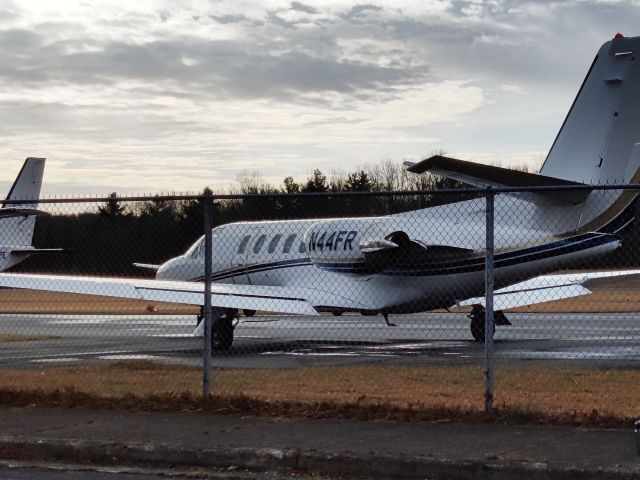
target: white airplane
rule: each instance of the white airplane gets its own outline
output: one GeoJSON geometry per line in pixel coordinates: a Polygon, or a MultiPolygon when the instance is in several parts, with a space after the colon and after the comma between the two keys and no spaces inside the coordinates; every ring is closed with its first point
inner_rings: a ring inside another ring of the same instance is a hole
{"type": "Polygon", "coordinates": [[[29,257],[30,255],[58,251],[62,249],[38,249],[32,246],[32,241],[36,217],[41,212],[37,209],[37,205],[40,193],[45,163],[45,158],[28,157],[25,161],[0,210],[0,271],[4,271],[29,257]],[[7,203],[7,200],[13,201],[18,203],[7,203]]]}
{"type": "MultiPolygon", "coordinates": [[[[475,199],[382,217],[246,222],[228,224],[213,228],[213,268],[212,305],[218,309],[271,311],[290,314],[315,315],[323,311],[339,313],[351,311],[374,314],[410,313],[459,305],[482,304],[484,291],[485,245],[485,198],[475,199]]],[[[576,261],[592,261],[622,245],[618,233],[633,220],[636,192],[567,190],[497,195],[495,205],[495,309],[504,308],[587,294],[585,283],[592,278],[640,273],[633,271],[545,275],[574,265],[576,261]]],[[[601,47],[538,175],[438,156],[410,165],[408,170],[418,174],[429,171],[474,185],[509,187],[590,185],[638,183],[640,172],[640,62],[634,59],[640,52],[640,37],[628,38],[618,36],[601,47]]],[[[203,305],[204,242],[202,237],[184,254],[159,265],[139,265],[157,270],[155,280],[0,273],[0,286],[166,301],[203,305]]],[[[214,347],[229,349],[233,340],[233,313],[218,317],[214,324],[214,347]]],[[[472,315],[471,332],[478,341],[485,337],[479,315],[472,315]]],[[[498,311],[497,324],[509,323],[498,311]]]]}

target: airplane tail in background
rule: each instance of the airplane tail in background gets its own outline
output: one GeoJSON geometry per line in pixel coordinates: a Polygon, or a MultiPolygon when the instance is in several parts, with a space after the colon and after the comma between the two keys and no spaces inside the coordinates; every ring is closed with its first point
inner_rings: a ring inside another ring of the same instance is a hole
{"type": "Polygon", "coordinates": [[[37,205],[40,193],[45,163],[45,158],[28,157],[25,161],[6,198],[13,201],[24,200],[24,203],[15,204],[7,204],[7,201],[3,202],[2,208],[20,207],[21,206],[33,208],[37,205]]]}
{"type": "Polygon", "coordinates": [[[37,206],[41,188],[45,162],[44,158],[29,157],[25,161],[0,210],[0,271],[5,270],[22,260],[32,253],[38,253],[38,250],[32,247],[32,242],[36,218],[35,214],[38,213],[37,206]],[[7,203],[6,200],[24,201],[24,203],[7,203]]]}

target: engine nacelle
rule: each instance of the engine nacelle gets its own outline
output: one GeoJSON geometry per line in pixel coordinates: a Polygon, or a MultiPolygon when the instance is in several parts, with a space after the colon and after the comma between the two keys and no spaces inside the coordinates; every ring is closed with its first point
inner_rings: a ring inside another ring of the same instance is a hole
{"type": "Polygon", "coordinates": [[[393,229],[394,225],[390,225],[375,219],[345,219],[322,221],[314,224],[306,231],[304,236],[305,246],[309,258],[320,266],[338,272],[364,274],[374,273],[390,268],[414,268],[446,260],[469,258],[474,254],[474,250],[450,245],[429,245],[414,239],[405,231],[393,229]]]}

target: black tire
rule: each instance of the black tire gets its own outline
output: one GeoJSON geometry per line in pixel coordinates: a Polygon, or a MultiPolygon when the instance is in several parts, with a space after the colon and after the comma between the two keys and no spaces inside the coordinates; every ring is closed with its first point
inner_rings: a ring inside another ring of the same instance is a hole
{"type": "Polygon", "coordinates": [[[244,316],[248,317],[252,317],[256,314],[256,310],[247,309],[243,309],[243,312],[244,316]]]}
{"type": "Polygon", "coordinates": [[[225,316],[218,319],[214,324],[212,329],[211,344],[213,350],[220,350],[224,351],[229,350],[233,343],[234,332],[233,317],[229,317],[225,316]]]}
{"type": "Polygon", "coordinates": [[[344,313],[341,311],[336,310],[332,311],[332,313],[334,316],[340,316],[344,313]]]}
{"type": "Polygon", "coordinates": [[[485,341],[485,325],[484,318],[479,318],[475,315],[471,320],[470,329],[473,337],[475,341],[480,343],[485,341]]]}

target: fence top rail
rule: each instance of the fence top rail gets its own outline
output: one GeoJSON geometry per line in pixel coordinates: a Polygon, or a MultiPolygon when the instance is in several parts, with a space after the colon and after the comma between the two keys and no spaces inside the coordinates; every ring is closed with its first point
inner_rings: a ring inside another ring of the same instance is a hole
{"type": "Polygon", "coordinates": [[[25,198],[2,201],[5,205],[24,204],[27,200],[31,203],[50,204],[79,203],[102,203],[111,201],[130,202],[155,201],[159,200],[168,201],[190,201],[197,200],[202,201],[264,199],[280,199],[345,197],[349,198],[358,197],[426,196],[432,195],[441,196],[462,194],[479,196],[490,194],[515,193],[530,193],[562,191],[596,191],[623,190],[640,191],[640,184],[607,184],[605,185],[577,185],[555,186],[503,187],[477,187],[430,190],[375,191],[359,192],[319,192],[277,193],[229,194],[221,194],[205,195],[201,194],[183,195],[146,195],[93,197],[89,196],[45,198],[35,199],[25,198]]]}

